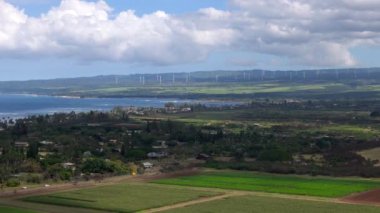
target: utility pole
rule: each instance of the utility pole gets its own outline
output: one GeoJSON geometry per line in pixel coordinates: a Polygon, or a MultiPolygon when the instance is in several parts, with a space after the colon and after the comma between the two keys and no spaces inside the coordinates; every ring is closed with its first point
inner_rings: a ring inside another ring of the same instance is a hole
{"type": "Polygon", "coordinates": [[[175,74],[173,73],[172,83],[174,86],[175,82],[175,74]]]}

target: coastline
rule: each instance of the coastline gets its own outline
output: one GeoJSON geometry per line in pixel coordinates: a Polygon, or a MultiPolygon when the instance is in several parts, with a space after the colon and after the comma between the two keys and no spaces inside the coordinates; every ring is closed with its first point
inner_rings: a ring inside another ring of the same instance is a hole
{"type": "Polygon", "coordinates": [[[100,111],[108,111],[118,106],[125,107],[140,107],[163,108],[167,102],[172,102],[177,105],[185,104],[194,105],[200,104],[213,107],[239,105],[245,102],[199,99],[164,98],[154,97],[109,97],[105,98],[91,97],[87,98],[75,96],[62,96],[38,94],[17,93],[0,93],[0,117],[7,118],[15,118],[26,117],[36,115],[51,114],[63,112],[67,113],[72,111],[77,112],[100,111]]]}

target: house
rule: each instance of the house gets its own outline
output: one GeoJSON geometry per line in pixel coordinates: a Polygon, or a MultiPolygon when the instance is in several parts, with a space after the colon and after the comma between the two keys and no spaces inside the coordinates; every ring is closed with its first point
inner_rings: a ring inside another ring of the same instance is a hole
{"type": "Polygon", "coordinates": [[[24,149],[25,147],[25,149],[29,147],[29,143],[27,142],[16,141],[14,145],[15,145],[16,148],[24,149]]]}
{"type": "Polygon", "coordinates": [[[212,157],[206,154],[202,153],[198,155],[196,159],[201,160],[208,160],[212,157]]]}
{"type": "Polygon", "coordinates": [[[54,145],[54,142],[50,141],[47,141],[45,140],[38,143],[41,145],[45,145],[46,146],[50,145],[54,145]]]}
{"type": "Polygon", "coordinates": [[[118,142],[119,141],[115,139],[111,139],[108,141],[112,144],[117,144],[118,142]]]}
{"type": "Polygon", "coordinates": [[[147,154],[147,157],[150,158],[160,158],[167,157],[168,155],[167,153],[163,152],[151,152],[147,154]]]}
{"type": "Polygon", "coordinates": [[[62,163],[63,168],[68,169],[75,170],[75,164],[70,162],[64,162],[66,163],[62,163]]]}
{"type": "Polygon", "coordinates": [[[160,140],[158,141],[156,141],[155,145],[152,146],[153,149],[166,149],[168,148],[168,144],[167,146],[166,141],[160,140]]]}
{"type": "Polygon", "coordinates": [[[154,165],[152,163],[148,162],[143,162],[142,164],[145,169],[153,168],[154,165]]]}
{"type": "Polygon", "coordinates": [[[182,112],[190,112],[193,110],[189,107],[184,107],[186,108],[182,108],[181,111],[182,112]]]}
{"type": "Polygon", "coordinates": [[[120,147],[114,147],[110,150],[115,153],[121,153],[122,152],[122,148],[120,147]]]}
{"type": "Polygon", "coordinates": [[[51,152],[48,148],[44,147],[39,147],[38,150],[38,154],[41,160],[45,158],[45,157],[49,155],[53,155],[54,153],[55,152],[51,152]]]}

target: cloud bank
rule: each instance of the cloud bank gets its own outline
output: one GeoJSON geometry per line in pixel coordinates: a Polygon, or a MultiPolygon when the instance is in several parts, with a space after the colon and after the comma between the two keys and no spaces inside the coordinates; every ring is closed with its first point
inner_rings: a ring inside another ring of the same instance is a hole
{"type": "Polygon", "coordinates": [[[213,51],[243,51],[273,55],[285,58],[295,65],[318,66],[353,66],[358,63],[350,52],[350,48],[365,45],[378,46],[380,42],[380,10],[380,2],[376,0],[332,0],[328,1],[310,0],[230,0],[231,7],[227,10],[208,8],[182,15],[173,15],[162,11],[138,16],[131,10],[114,13],[112,8],[104,1],[91,2],[80,0],[62,0],[60,5],[37,17],[28,16],[23,11],[4,0],[0,0],[0,58],[19,58],[64,57],[87,61],[118,61],[130,63],[161,65],[169,65],[202,61],[213,51]]]}

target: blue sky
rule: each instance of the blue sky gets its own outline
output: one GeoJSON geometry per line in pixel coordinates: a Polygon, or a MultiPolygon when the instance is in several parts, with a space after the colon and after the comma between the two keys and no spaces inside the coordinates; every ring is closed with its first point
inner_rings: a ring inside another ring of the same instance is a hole
{"type": "MultiPolygon", "coordinates": [[[[139,15],[154,12],[158,10],[162,10],[174,14],[179,14],[193,11],[197,10],[201,8],[214,7],[220,9],[226,9],[228,2],[225,0],[160,0],[107,0],[107,2],[110,6],[114,8],[115,12],[131,9],[135,10],[139,15]]],[[[47,11],[52,7],[60,5],[60,0],[11,0],[7,1],[21,8],[24,8],[26,13],[30,15],[37,16],[47,11]]]]}
{"type": "Polygon", "coordinates": [[[186,72],[202,70],[221,70],[266,69],[276,70],[353,67],[373,67],[380,66],[378,58],[380,53],[379,42],[380,35],[375,26],[369,26],[367,14],[380,8],[380,4],[357,3],[350,5],[341,0],[331,0],[327,9],[335,9],[340,16],[347,18],[340,20],[327,18],[322,20],[313,17],[326,15],[326,7],[321,7],[316,0],[294,0],[299,3],[292,5],[284,0],[150,0],[106,0],[105,4],[98,1],[71,0],[14,0],[0,1],[0,16],[6,17],[0,20],[0,63],[2,75],[1,80],[22,80],[118,74],[168,72],[186,72]],[[337,29],[339,24],[352,19],[348,14],[358,15],[364,19],[337,29]],[[125,15],[127,10],[135,10],[134,14],[125,15]],[[309,25],[301,24],[308,20],[309,25]],[[42,15],[51,11],[49,16],[42,15]],[[104,13],[109,16],[104,20],[104,13]],[[1,33],[6,35],[2,40],[1,33]],[[162,10],[166,13],[156,13],[162,10]]]}

